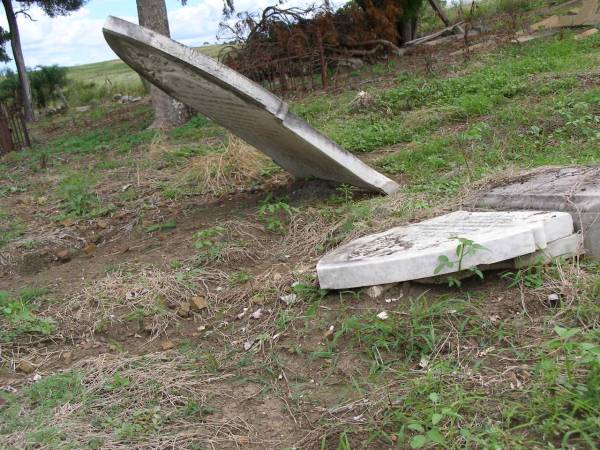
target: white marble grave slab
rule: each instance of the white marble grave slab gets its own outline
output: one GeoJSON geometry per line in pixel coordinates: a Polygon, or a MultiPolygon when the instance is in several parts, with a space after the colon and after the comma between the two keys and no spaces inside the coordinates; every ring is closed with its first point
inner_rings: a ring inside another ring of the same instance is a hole
{"type": "Polygon", "coordinates": [[[522,269],[537,264],[545,264],[550,262],[556,258],[572,258],[584,254],[583,237],[580,233],[575,233],[548,243],[547,247],[530,254],[517,257],[511,260],[503,261],[490,266],[481,268],[482,270],[495,269],[522,269]]]}
{"type": "MultiPolygon", "coordinates": [[[[538,250],[536,252],[492,264],[478,264],[478,269],[483,272],[491,270],[519,270],[539,264],[546,264],[557,258],[562,258],[566,259],[575,257],[583,254],[583,240],[581,234],[577,233],[547,243],[546,248],[538,250]]],[[[437,285],[442,284],[448,284],[449,280],[447,275],[443,275],[414,280],[419,283],[437,285]]],[[[459,280],[474,277],[476,274],[468,270],[464,270],[459,273],[451,274],[459,280]]]]}
{"type": "Polygon", "coordinates": [[[391,229],[382,233],[366,236],[342,246],[323,257],[316,266],[320,285],[323,289],[340,289],[383,284],[424,278],[456,272],[463,269],[484,264],[491,264],[529,254],[545,248],[548,243],[573,234],[573,222],[569,213],[529,211],[503,212],[476,212],[458,211],[422,222],[391,229]],[[457,260],[456,251],[459,242],[457,237],[470,239],[485,248],[464,257],[460,268],[457,260]],[[445,267],[439,274],[434,273],[442,254],[456,263],[451,267],[445,267]]]}
{"type": "Polygon", "coordinates": [[[298,178],[312,177],[350,184],[370,190],[391,193],[398,189],[398,184],[376,171],[289,111],[286,103],[276,96],[234,70],[205,55],[157,33],[121,19],[109,17],[105,23],[103,30],[106,41],[119,57],[143,77],[170,95],[205,115],[269,156],[278,164],[298,178]]]}

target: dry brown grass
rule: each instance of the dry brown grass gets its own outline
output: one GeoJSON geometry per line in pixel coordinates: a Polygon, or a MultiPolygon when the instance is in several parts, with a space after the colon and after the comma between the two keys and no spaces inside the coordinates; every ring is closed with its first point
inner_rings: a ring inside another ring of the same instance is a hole
{"type": "Polygon", "coordinates": [[[230,135],[228,139],[228,144],[224,153],[211,155],[207,157],[193,166],[202,179],[203,193],[209,193],[216,194],[225,190],[230,190],[232,186],[246,185],[251,182],[259,180],[263,169],[270,161],[268,157],[261,153],[238,138],[230,135]]]}
{"type": "Polygon", "coordinates": [[[177,310],[193,296],[197,293],[190,284],[182,282],[181,277],[174,271],[169,272],[152,267],[142,269],[133,273],[123,269],[110,273],[73,295],[55,316],[59,317],[69,313],[74,321],[61,321],[62,323],[80,328],[87,335],[127,321],[143,321],[145,330],[151,332],[152,336],[164,333],[168,326],[179,318],[177,310]]]}
{"type": "MultiPolygon", "coordinates": [[[[114,355],[107,354],[81,361],[74,365],[71,370],[81,375],[81,394],[73,401],[51,410],[39,418],[38,426],[50,427],[62,434],[77,448],[86,448],[93,442],[100,443],[106,449],[188,448],[193,444],[201,443],[204,448],[221,448],[225,445],[260,444],[263,440],[258,432],[240,416],[217,413],[217,409],[225,404],[242,401],[227,384],[233,373],[217,374],[209,371],[196,361],[195,353],[183,354],[176,351],[140,356],[114,355]]],[[[10,448],[21,448],[29,439],[25,430],[3,436],[3,446],[10,448]]],[[[35,448],[55,448],[51,443],[45,443],[35,448]]],[[[29,414],[29,405],[22,405],[22,414],[29,414]]]]}
{"type": "MultiPolygon", "coordinates": [[[[193,158],[190,163],[173,183],[174,188],[180,188],[185,191],[192,191],[196,194],[209,194],[218,196],[228,193],[246,189],[254,184],[264,181],[265,173],[272,171],[272,160],[240,139],[232,135],[228,135],[225,151],[212,153],[207,155],[193,158]]],[[[277,182],[289,178],[285,173],[278,174],[273,181],[277,182]]]]}

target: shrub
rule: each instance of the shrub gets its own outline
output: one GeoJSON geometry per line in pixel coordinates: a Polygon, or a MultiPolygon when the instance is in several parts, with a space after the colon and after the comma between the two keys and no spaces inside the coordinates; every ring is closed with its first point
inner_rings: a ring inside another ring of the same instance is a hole
{"type": "Polygon", "coordinates": [[[36,70],[29,72],[30,80],[33,97],[36,104],[39,108],[46,108],[50,102],[54,101],[60,97],[60,93],[67,83],[67,68],[56,65],[51,66],[37,66],[36,70]]]}

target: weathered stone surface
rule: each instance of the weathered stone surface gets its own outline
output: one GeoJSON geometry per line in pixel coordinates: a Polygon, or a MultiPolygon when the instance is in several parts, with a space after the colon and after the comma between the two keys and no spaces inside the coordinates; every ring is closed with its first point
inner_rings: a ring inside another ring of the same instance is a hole
{"type": "Polygon", "coordinates": [[[459,211],[422,222],[392,229],[382,233],[366,236],[338,248],[321,259],[316,267],[321,288],[328,289],[341,289],[413,280],[451,273],[482,264],[491,264],[536,252],[547,247],[549,243],[573,234],[573,222],[569,213],[529,211],[505,212],[476,212],[459,211]],[[459,265],[457,254],[458,237],[469,239],[484,247],[464,256],[459,265]],[[445,267],[439,273],[434,273],[440,262],[439,256],[446,256],[453,264],[445,267]]]}
{"type": "Polygon", "coordinates": [[[575,40],[579,40],[584,39],[595,34],[599,32],[600,31],[596,28],[592,28],[576,35],[574,38],[575,40]]]}
{"type": "Polygon", "coordinates": [[[370,286],[370,287],[364,289],[364,293],[370,298],[372,299],[376,299],[380,297],[389,290],[393,288],[396,284],[392,283],[391,284],[381,285],[370,286]]]}
{"type": "Polygon", "coordinates": [[[545,169],[527,176],[523,176],[508,184],[494,188],[480,195],[471,205],[482,208],[491,208],[499,210],[531,209],[551,211],[563,211],[571,213],[576,229],[583,234],[586,254],[595,257],[600,257],[600,166],[592,167],[573,167],[545,169]]]}
{"type": "Polygon", "coordinates": [[[548,243],[547,247],[530,254],[517,257],[511,260],[504,261],[488,266],[480,266],[480,270],[501,269],[522,269],[539,263],[543,264],[548,263],[555,258],[571,258],[583,254],[583,239],[581,234],[577,233],[548,243]]]}
{"type": "Polygon", "coordinates": [[[396,183],[368,166],[289,111],[286,103],[257,84],[215,60],[157,33],[121,19],[108,17],[103,30],[106,41],[119,57],[141,75],[170,95],[207,116],[268,155],[278,164],[298,178],[313,177],[351,184],[371,190],[392,193],[399,187],[396,183]]]}
{"type": "Polygon", "coordinates": [[[598,0],[584,0],[576,15],[567,15],[561,16],[553,15],[539,22],[533,24],[529,27],[534,30],[567,27],[586,26],[600,24],[600,14],[598,14],[598,0]]]}

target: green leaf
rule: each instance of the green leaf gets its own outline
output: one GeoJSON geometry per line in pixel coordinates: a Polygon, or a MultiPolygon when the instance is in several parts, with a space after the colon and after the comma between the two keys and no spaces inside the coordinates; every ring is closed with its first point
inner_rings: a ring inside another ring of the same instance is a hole
{"type": "Polygon", "coordinates": [[[416,431],[420,433],[424,433],[424,429],[422,425],[418,423],[413,423],[408,425],[407,424],[407,428],[411,430],[416,431]]]}
{"type": "Polygon", "coordinates": [[[438,443],[436,444],[444,445],[445,441],[444,437],[441,434],[437,429],[433,429],[429,431],[428,430],[427,434],[427,438],[433,442],[438,443]]]}
{"type": "Polygon", "coordinates": [[[434,274],[437,274],[442,271],[445,267],[450,267],[450,269],[453,265],[453,264],[446,255],[442,255],[438,256],[438,264],[434,271],[434,274]]]}
{"type": "Polygon", "coordinates": [[[429,440],[426,436],[422,435],[416,435],[411,439],[410,444],[411,448],[414,449],[418,449],[424,447],[429,441],[429,440]]]}
{"type": "Polygon", "coordinates": [[[460,288],[462,283],[461,282],[459,279],[453,276],[449,276],[448,279],[448,283],[449,287],[453,287],[455,286],[459,288],[460,288]]]}
{"type": "Polygon", "coordinates": [[[436,425],[442,420],[444,416],[442,414],[438,413],[434,413],[432,416],[431,421],[432,421],[432,425],[436,425]]]}
{"type": "Polygon", "coordinates": [[[168,222],[159,224],[154,224],[147,227],[145,231],[148,233],[151,233],[156,231],[160,231],[172,229],[176,228],[176,224],[173,220],[168,222]]]}
{"type": "Polygon", "coordinates": [[[433,403],[437,403],[439,400],[439,394],[434,392],[431,392],[428,397],[433,403]]]}
{"type": "Polygon", "coordinates": [[[577,328],[571,328],[569,329],[561,327],[557,325],[557,326],[554,327],[554,330],[559,337],[565,339],[567,339],[579,333],[581,329],[577,328]]]}
{"type": "Polygon", "coordinates": [[[443,415],[457,418],[462,419],[462,416],[451,409],[447,407],[446,408],[442,408],[442,413],[443,415]]]}
{"type": "Polygon", "coordinates": [[[480,279],[484,279],[484,276],[481,270],[476,267],[474,267],[470,269],[470,270],[477,275],[480,279]]]}

